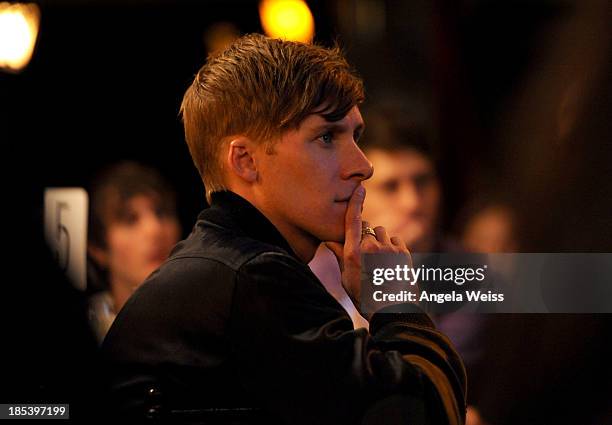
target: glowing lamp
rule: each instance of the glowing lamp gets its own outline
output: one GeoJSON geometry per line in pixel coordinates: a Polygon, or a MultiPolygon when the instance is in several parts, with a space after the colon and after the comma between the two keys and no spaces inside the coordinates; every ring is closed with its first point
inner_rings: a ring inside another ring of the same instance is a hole
{"type": "Polygon", "coordinates": [[[299,0],[261,0],[259,7],[260,19],[264,30],[267,35],[271,37],[295,41],[308,42],[312,41],[314,34],[314,20],[311,12],[305,1],[299,0]]]}
{"type": "Polygon", "coordinates": [[[28,64],[32,56],[38,34],[40,19],[40,12],[38,6],[34,4],[26,4],[1,2],[0,5],[0,68],[13,72],[19,72],[28,64]]]}

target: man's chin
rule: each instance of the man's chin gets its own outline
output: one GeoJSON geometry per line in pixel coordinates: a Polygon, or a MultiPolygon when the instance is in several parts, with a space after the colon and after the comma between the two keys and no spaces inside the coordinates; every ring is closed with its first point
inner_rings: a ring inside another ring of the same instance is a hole
{"type": "Polygon", "coordinates": [[[322,232],[321,236],[318,238],[323,242],[335,242],[343,244],[345,240],[345,236],[344,229],[341,230],[343,231],[335,231],[329,232],[331,231],[322,232]]]}

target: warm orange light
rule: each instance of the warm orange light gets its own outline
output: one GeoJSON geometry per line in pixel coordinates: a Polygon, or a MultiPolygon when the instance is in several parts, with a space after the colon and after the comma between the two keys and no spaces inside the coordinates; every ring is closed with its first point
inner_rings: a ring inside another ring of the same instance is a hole
{"type": "Polygon", "coordinates": [[[38,33],[40,18],[40,12],[38,6],[34,4],[13,4],[4,2],[0,4],[0,68],[15,72],[22,70],[29,62],[32,56],[38,33]]]}
{"type": "Polygon", "coordinates": [[[312,14],[305,1],[299,0],[262,0],[259,5],[260,19],[264,30],[267,35],[271,37],[304,42],[311,42],[314,35],[314,20],[312,14]]]}

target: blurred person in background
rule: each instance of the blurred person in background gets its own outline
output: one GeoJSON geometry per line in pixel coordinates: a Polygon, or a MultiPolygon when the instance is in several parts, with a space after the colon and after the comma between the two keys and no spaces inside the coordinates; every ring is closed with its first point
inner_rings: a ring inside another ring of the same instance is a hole
{"type": "Polygon", "coordinates": [[[88,253],[93,263],[88,278],[88,286],[93,293],[90,299],[90,321],[100,343],[103,339],[119,311],[136,288],[155,270],[163,263],[180,237],[180,227],[176,214],[175,194],[166,180],[154,169],[134,162],[125,161],[113,165],[102,171],[94,180],[90,190],[90,210],[88,240],[88,253]]]}
{"type": "Polygon", "coordinates": [[[462,224],[460,226],[459,233],[461,242],[465,249],[471,252],[482,253],[510,253],[518,251],[519,245],[516,234],[517,228],[515,213],[508,205],[500,202],[492,202],[484,203],[482,202],[468,209],[462,224]]]}
{"type": "Polygon", "coordinates": [[[442,201],[442,187],[438,176],[436,154],[431,135],[424,126],[413,122],[394,110],[378,110],[368,114],[368,128],[361,145],[368,158],[373,164],[375,172],[371,179],[364,183],[368,194],[363,213],[368,221],[384,223],[394,233],[400,235],[413,253],[451,252],[460,250],[459,245],[442,235],[439,224],[442,201]]]}

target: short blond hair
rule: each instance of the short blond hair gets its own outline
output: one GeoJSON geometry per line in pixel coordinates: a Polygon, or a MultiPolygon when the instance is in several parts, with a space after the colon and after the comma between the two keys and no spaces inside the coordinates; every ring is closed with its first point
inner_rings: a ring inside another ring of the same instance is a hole
{"type": "Polygon", "coordinates": [[[349,65],[338,47],[328,48],[315,45],[269,38],[257,33],[240,37],[224,51],[210,56],[205,64],[198,72],[184,96],[181,107],[186,139],[192,159],[199,172],[206,189],[206,198],[210,202],[211,193],[227,189],[224,182],[221,152],[224,143],[231,136],[244,135],[259,143],[267,143],[270,153],[274,142],[286,130],[297,127],[309,114],[319,113],[330,122],[340,120],[355,106],[364,100],[363,82],[349,65]]]}

